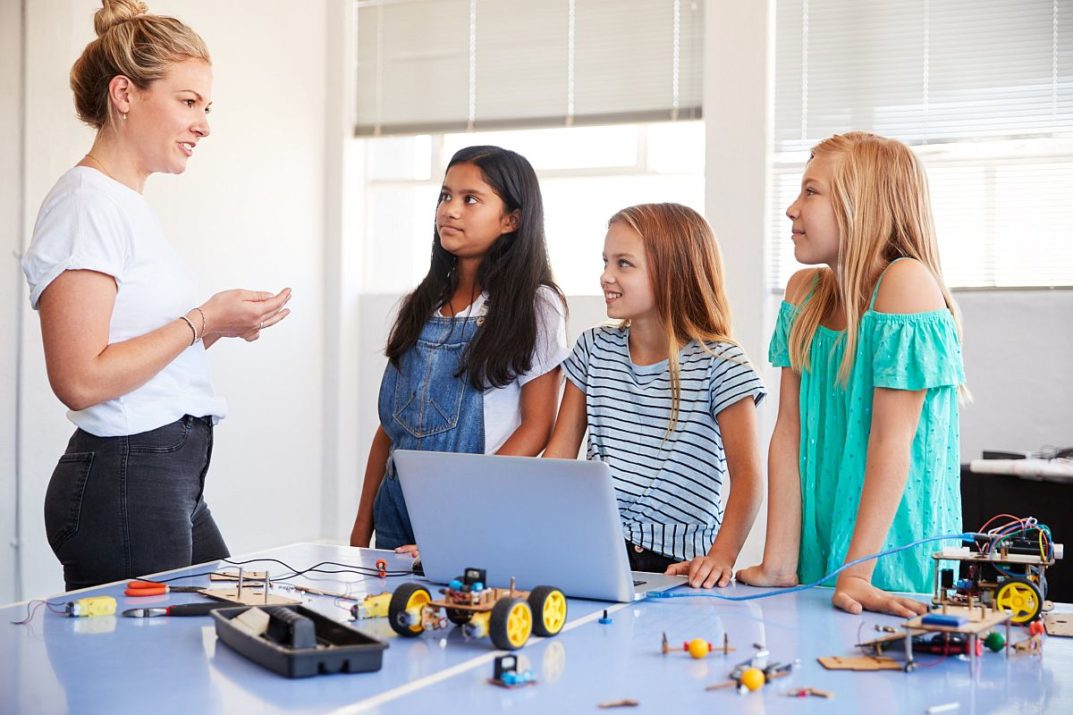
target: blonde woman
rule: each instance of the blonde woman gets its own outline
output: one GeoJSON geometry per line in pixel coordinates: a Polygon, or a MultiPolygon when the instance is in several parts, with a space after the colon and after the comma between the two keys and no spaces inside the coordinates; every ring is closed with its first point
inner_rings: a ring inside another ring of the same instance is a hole
{"type": "MultiPolygon", "coordinates": [[[[797,261],[825,267],[801,271],[790,278],[770,348],[770,360],[782,370],[778,418],[769,451],[769,514],[763,563],[739,572],[738,580],[758,586],[785,586],[817,580],[851,560],[925,537],[961,532],[957,395],[964,379],[956,306],[943,282],[924,172],[913,152],[898,141],[856,131],[828,139],[815,146],[802,179],[800,194],[787,210],[797,261]]],[[[931,592],[931,547],[922,546],[854,566],[839,574],[832,603],[853,614],[868,610],[906,616],[926,610],[923,604],[886,591],[931,592]]]]}
{"type": "Polygon", "coordinates": [[[731,339],[731,321],[718,245],[709,224],[696,212],[678,204],[649,204],[625,208],[611,218],[604,246],[604,270],[600,278],[609,317],[621,321],[615,326],[598,327],[583,333],[563,367],[568,380],[546,457],[575,458],[588,429],[588,458],[607,462],[612,473],[631,569],[686,575],[694,588],[728,585],[737,557],[759,508],[762,489],[755,406],[767,392],[739,346],[731,339]],[[731,487],[729,499],[724,495],[728,481],[731,487]]]}
{"type": "Polygon", "coordinates": [[[145,4],[128,0],[105,0],[93,19],[97,35],[72,67],[70,81],[79,118],[98,131],[90,151],[56,183],[40,209],[29,250],[22,261],[33,307],[39,310],[47,370],[51,386],[77,428],[49,483],[45,504],[45,526],[50,545],[62,563],[68,590],[225,557],[229,553],[202,495],[212,447],[213,424],[225,415],[225,403],[213,390],[205,350],[222,337],[241,337],[250,342],[288,315],[289,289],[277,294],[239,290],[221,292],[198,306],[194,276],[165,237],[142,192],[147,177],[155,172],[182,173],[199,143],[209,135],[212,76],[209,54],[199,35],[176,19],[146,14],[145,4]]]}

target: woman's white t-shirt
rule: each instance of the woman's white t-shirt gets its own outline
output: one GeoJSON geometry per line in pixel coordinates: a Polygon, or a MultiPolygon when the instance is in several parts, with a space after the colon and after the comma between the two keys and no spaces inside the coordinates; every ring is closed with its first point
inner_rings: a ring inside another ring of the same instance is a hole
{"type": "MultiPolygon", "coordinates": [[[[29,285],[31,306],[37,310],[41,294],[53,280],[66,270],[93,270],[113,277],[117,291],[109,328],[109,345],[141,336],[177,319],[198,304],[195,276],[164,236],[157,218],[141,194],[89,167],[76,167],[64,174],[46,197],[38,215],[31,244],[21,263],[29,285]]],[[[79,411],[68,411],[68,419],[88,433],[101,437],[137,434],[171,423],[186,414],[222,418],[226,412],[226,401],[214,394],[205,347],[200,342],[188,348],[142,386],[126,394],[79,411]]]]}
{"type": "MultiPolygon", "coordinates": [[[[537,336],[530,370],[502,388],[486,390],[483,394],[483,410],[486,454],[492,454],[498,451],[506,441],[521,424],[521,389],[526,383],[543,375],[558,367],[571,354],[566,335],[565,308],[558,294],[549,287],[543,286],[537,292],[535,303],[537,320],[537,336]]],[[[456,317],[484,316],[487,312],[488,293],[482,292],[471,306],[459,313],[456,317]]],[[[441,311],[436,313],[440,317],[444,317],[441,311]]]]}

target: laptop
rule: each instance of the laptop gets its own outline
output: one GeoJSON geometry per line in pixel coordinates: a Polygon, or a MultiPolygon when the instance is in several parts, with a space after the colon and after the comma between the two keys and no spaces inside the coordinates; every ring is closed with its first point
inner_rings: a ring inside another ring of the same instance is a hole
{"type": "Polygon", "coordinates": [[[685,583],[687,577],[630,571],[610,471],[605,462],[421,451],[395,450],[394,460],[404,494],[426,579],[436,583],[448,583],[469,567],[485,569],[490,586],[506,587],[513,576],[517,587],[526,591],[542,584],[557,587],[568,597],[624,602],[642,599],[650,592],[667,590],[685,583]]]}

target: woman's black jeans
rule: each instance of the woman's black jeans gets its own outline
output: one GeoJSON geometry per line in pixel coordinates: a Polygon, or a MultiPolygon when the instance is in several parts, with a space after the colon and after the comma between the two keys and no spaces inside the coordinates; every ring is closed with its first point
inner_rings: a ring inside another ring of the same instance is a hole
{"type": "Polygon", "coordinates": [[[211,418],[186,416],[175,422],[139,435],[99,438],[80,429],[76,430],[51,477],[45,499],[44,511],[47,540],[63,566],[67,591],[223,558],[230,554],[203,498],[204,484],[212,452],[213,432],[211,418]]]}

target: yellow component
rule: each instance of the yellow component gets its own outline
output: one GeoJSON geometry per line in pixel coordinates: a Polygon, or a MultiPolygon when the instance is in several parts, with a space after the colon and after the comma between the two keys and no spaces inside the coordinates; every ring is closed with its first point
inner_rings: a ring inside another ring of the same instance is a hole
{"type": "Polygon", "coordinates": [[[742,674],[740,678],[740,684],[750,691],[755,691],[760,689],[765,683],[765,675],[759,668],[748,668],[742,674]]]}
{"type": "Polygon", "coordinates": [[[688,653],[695,659],[699,659],[703,658],[709,654],[710,650],[708,642],[702,639],[697,638],[690,641],[688,645],[688,653]]]}
{"type": "Polygon", "coordinates": [[[531,633],[532,627],[532,613],[527,603],[520,602],[513,605],[508,614],[506,628],[508,641],[515,648],[519,648],[526,643],[531,633]]]}
{"type": "Polygon", "coordinates": [[[409,598],[406,604],[405,611],[411,616],[411,624],[408,628],[415,633],[421,633],[423,630],[423,623],[422,614],[424,606],[432,599],[428,591],[422,588],[414,592],[409,598]]]}
{"type": "Polygon", "coordinates": [[[565,595],[560,591],[556,590],[548,594],[543,606],[543,611],[541,615],[545,630],[553,634],[557,634],[562,628],[565,623],[567,610],[567,605],[565,595]]]}
{"type": "Polygon", "coordinates": [[[470,637],[475,638],[482,638],[488,636],[491,611],[480,612],[474,613],[470,620],[464,626],[466,634],[470,637]]]}
{"type": "Polygon", "coordinates": [[[357,614],[359,618],[369,618],[386,617],[388,614],[388,610],[392,594],[388,592],[379,594],[371,595],[366,596],[357,609],[357,614]]]}
{"type": "Polygon", "coordinates": [[[117,605],[115,598],[108,596],[99,596],[82,598],[67,604],[66,611],[68,616],[79,617],[108,616],[115,614],[117,605]]]}
{"type": "Polygon", "coordinates": [[[995,598],[995,602],[999,609],[1011,611],[1012,615],[1011,621],[1018,624],[1027,623],[1035,618],[1041,607],[1037,593],[1032,587],[1025,583],[1016,581],[1010,581],[1003,585],[998,591],[995,598]]]}

